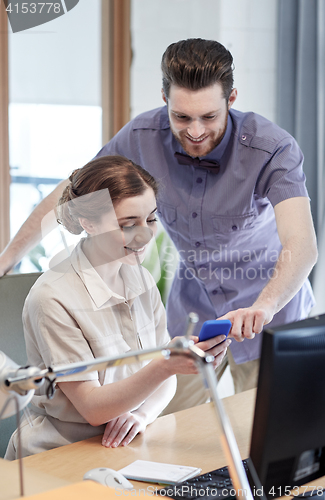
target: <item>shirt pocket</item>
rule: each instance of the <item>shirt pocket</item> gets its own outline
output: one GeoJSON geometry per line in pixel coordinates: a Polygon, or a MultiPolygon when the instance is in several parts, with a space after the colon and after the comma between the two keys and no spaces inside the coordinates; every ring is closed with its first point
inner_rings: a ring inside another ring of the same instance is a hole
{"type": "Polygon", "coordinates": [[[157,205],[157,213],[160,220],[173,241],[176,246],[178,242],[177,216],[177,209],[174,207],[165,203],[160,202],[157,205]]]}
{"type": "MultiPolygon", "coordinates": [[[[98,353],[95,357],[118,357],[132,350],[120,333],[114,333],[105,337],[98,346],[98,353]]],[[[112,365],[103,371],[99,372],[99,381],[101,385],[109,384],[128,377],[133,374],[134,370],[132,369],[132,365],[126,365],[120,364],[117,360],[116,365],[112,365]]]]}
{"type": "Polygon", "coordinates": [[[131,348],[120,333],[113,333],[99,339],[93,339],[89,342],[95,358],[104,356],[115,357],[125,353],[131,350],[131,348]]]}
{"type": "Polygon", "coordinates": [[[224,216],[213,216],[212,219],[214,233],[218,244],[229,244],[231,245],[240,244],[250,237],[255,228],[255,224],[257,216],[255,212],[251,212],[242,215],[224,216]]]}
{"type": "Polygon", "coordinates": [[[155,325],[154,321],[151,321],[144,325],[139,325],[137,332],[138,337],[141,348],[146,349],[154,348],[157,346],[156,339],[156,334],[155,325]]]}

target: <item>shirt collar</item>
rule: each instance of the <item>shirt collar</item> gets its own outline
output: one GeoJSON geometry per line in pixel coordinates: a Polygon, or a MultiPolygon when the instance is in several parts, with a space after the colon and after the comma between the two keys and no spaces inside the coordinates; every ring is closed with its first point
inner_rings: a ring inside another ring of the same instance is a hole
{"type": "Polygon", "coordinates": [[[133,302],[136,297],[145,292],[146,288],[141,277],[140,271],[137,266],[131,266],[123,263],[120,270],[125,286],[126,297],[121,297],[109,288],[91,264],[82,250],[82,240],[80,241],[71,254],[70,258],[72,267],[80,278],[97,308],[101,307],[107,302],[113,298],[128,300],[133,302]]]}

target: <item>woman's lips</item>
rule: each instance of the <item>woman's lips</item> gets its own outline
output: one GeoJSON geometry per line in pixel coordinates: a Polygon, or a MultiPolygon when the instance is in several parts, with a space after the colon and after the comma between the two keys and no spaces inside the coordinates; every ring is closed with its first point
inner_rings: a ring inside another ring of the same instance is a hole
{"type": "Polygon", "coordinates": [[[146,244],[145,246],[138,248],[134,248],[126,246],[124,248],[136,254],[136,255],[140,255],[143,254],[146,248],[146,244]]]}

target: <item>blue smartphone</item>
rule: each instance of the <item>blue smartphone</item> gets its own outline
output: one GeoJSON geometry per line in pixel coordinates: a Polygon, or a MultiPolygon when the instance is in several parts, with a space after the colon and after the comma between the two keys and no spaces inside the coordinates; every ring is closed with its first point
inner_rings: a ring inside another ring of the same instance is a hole
{"type": "Polygon", "coordinates": [[[231,321],[227,319],[223,320],[209,320],[203,323],[199,336],[199,341],[204,341],[217,336],[222,335],[228,336],[230,329],[232,325],[231,321]]]}

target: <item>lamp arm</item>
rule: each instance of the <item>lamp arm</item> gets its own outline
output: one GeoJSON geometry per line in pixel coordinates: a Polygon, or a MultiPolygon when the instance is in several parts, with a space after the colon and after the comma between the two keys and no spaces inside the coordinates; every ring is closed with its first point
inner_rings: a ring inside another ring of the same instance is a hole
{"type": "Polygon", "coordinates": [[[189,352],[185,352],[183,345],[186,343],[177,341],[174,348],[171,343],[167,348],[156,348],[129,352],[115,357],[101,357],[95,358],[89,361],[84,361],[53,367],[49,367],[42,369],[36,367],[18,368],[14,370],[7,369],[0,374],[0,388],[7,390],[18,392],[20,394],[24,391],[26,391],[38,388],[45,378],[52,382],[58,378],[72,376],[78,373],[86,373],[95,371],[102,371],[112,367],[120,366],[137,362],[150,360],[163,357],[167,359],[170,355],[179,354],[192,356],[189,352]]]}

